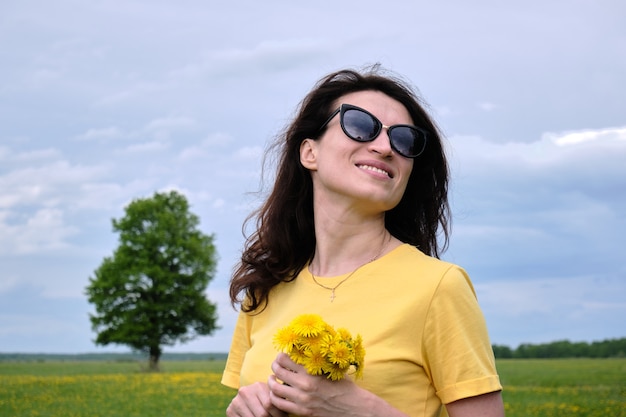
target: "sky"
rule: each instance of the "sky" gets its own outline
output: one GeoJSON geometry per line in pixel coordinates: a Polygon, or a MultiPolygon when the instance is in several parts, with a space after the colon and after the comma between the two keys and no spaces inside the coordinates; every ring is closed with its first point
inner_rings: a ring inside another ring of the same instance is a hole
{"type": "Polygon", "coordinates": [[[94,311],[84,295],[90,276],[119,243],[110,220],[124,216],[124,207],[133,199],[151,197],[155,192],[177,190],[186,196],[204,234],[213,234],[219,258],[216,273],[207,290],[207,297],[218,306],[220,329],[212,335],[164,348],[166,352],[227,352],[237,313],[228,300],[228,282],[243,245],[242,222],[261,201],[261,164],[265,148],[292,117],[301,99],[323,75],[341,68],[357,68],[376,63],[412,82],[444,134],[451,168],[452,238],[444,258],[468,270],[487,321],[492,343],[516,348],[520,343],[547,343],[558,340],[595,341],[626,337],[626,68],[626,3],[619,0],[487,1],[444,0],[439,2],[348,0],[340,2],[157,0],[55,0],[3,0],[0,5],[0,352],[51,353],[126,352],[127,346],[96,346],[88,315],[94,311]]]}

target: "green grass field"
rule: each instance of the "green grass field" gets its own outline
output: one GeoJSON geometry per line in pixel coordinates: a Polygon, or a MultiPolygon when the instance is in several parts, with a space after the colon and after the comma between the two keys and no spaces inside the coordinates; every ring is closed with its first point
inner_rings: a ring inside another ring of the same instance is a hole
{"type": "MultiPolygon", "coordinates": [[[[102,416],[113,417],[186,416],[222,416],[234,392],[219,383],[224,361],[179,361],[163,362],[161,373],[147,373],[142,370],[143,364],[135,362],[0,362],[0,416],[15,417],[48,416],[53,417],[102,416]]],[[[535,416],[626,417],[626,359],[598,359],[556,360],[498,360],[498,367],[504,387],[504,397],[507,417],[535,416]]]]}
{"type": "Polygon", "coordinates": [[[559,416],[610,417],[626,417],[626,359],[534,359],[532,360],[499,360],[497,364],[504,390],[503,394],[507,417],[536,416],[546,417],[559,416]]]}

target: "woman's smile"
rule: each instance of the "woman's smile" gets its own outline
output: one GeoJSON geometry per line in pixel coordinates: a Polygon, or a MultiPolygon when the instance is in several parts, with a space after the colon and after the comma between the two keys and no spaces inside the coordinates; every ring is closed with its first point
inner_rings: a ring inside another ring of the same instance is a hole
{"type": "Polygon", "coordinates": [[[385,176],[389,178],[393,178],[393,174],[386,168],[384,168],[376,166],[369,164],[356,164],[357,167],[361,169],[380,174],[385,176]]]}

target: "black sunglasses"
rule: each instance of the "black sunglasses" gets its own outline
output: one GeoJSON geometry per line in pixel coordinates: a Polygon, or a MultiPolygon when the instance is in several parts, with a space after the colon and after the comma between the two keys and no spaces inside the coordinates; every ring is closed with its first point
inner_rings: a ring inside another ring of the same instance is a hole
{"type": "Polygon", "coordinates": [[[340,124],[342,129],[347,136],[352,139],[359,142],[369,142],[375,140],[379,135],[383,128],[387,128],[389,138],[391,147],[398,153],[403,156],[409,158],[415,158],[422,154],[426,146],[427,138],[427,132],[424,130],[412,125],[400,124],[389,126],[383,125],[382,122],[369,112],[359,107],[348,104],[342,104],[339,108],[335,110],[319,129],[320,133],[339,112],[340,116],[340,124]]]}

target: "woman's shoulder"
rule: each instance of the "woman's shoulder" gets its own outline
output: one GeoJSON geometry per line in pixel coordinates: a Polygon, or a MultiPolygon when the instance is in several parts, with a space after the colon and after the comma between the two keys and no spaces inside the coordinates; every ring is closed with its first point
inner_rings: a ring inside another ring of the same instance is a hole
{"type": "Polygon", "coordinates": [[[390,262],[395,264],[400,263],[404,265],[409,264],[413,264],[418,265],[423,268],[425,267],[443,270],[454,268],[461,268],[461,267],[453,263],[433,257],[424,253],[416,247],[409,244],[405,243],[400,245],[387,254],[383,259],[388,257],[390,262]]]}
{"type": "Polygon", "coordinates": [[[409,244],[402,244],[390,252],[384,257],[380,259],[380,267],[384,268],[386,274],[413,282],[419,281],[422,286],[429,282],[436,287],[442,281],[444,277],[454,278],[456,280],[469,281],[469,277],[464,269],[456,264],[427,255],[422,252],[416,247],[409,244]]]}

